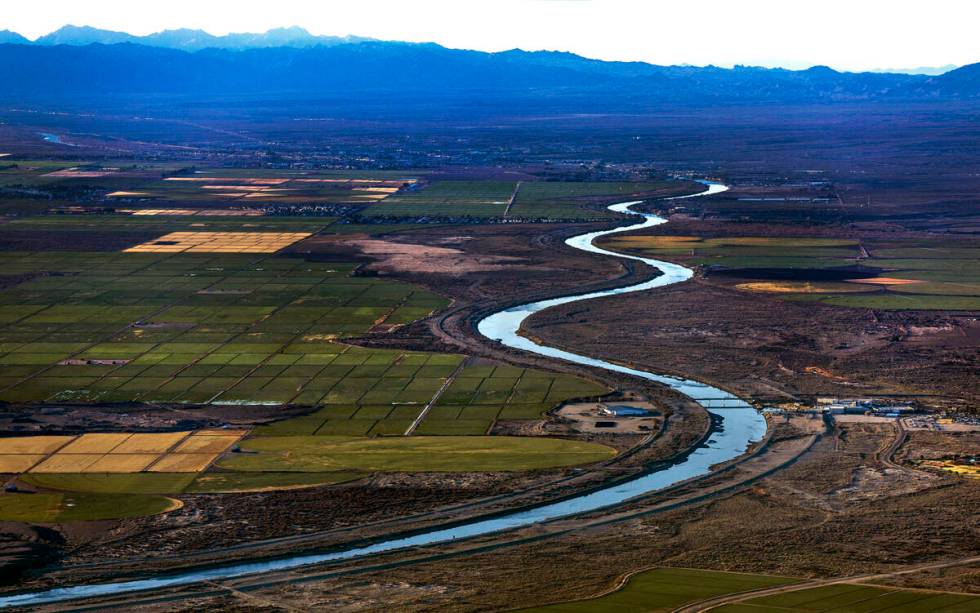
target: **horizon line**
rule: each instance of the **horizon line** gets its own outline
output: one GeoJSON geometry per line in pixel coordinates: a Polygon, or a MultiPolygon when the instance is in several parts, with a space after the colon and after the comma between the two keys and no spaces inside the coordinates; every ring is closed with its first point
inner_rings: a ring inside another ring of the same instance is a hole
{"type": "MultiPolygon", "coordinates": [[[[606,59],[587,56],[570,50],[550,49],[526,49],[519,47],[490,51],[466,47],[455,47],[434,41],[412,41],[392,39],[383,39],[350,33],[344,34],[315,34],[305,27],[298,25],[271,27],[263,31],[230,31],[225,34],[214,34],[206,29],[185,27],[160,29],[146,34],[136,34],[123,30],[116,30],[94,26],[68,23],[34,38],[8,28],[0,31],[15,34],[34,46],[43,38],[67,28],[84,29],[123,35],[139,39],[169,32],[189,31],[202,33],[214,38],[224,38],[237,35],[264,35],[274,31],[289,30],[299,30],[313,38],[334,39],[360,39],[360,42],[341,44],[358,44],[362,42],[397,43],[412,45],[434,45],[451,50],[496,54],[518,51],[529,53],[556,53],[572,55],[586,60],[608,63],[639,63],[651,66],[697,68],[718,68],[732,70],[738,68],[756,68],[797,72],[820,68],[828,68],[836,72],[856,74],[866,73],[885,74],[903,74],[925,76],[936,76],[980,61],[963,64],[949,63],[937,66],[925,66],[894,68],[884,68],[880,67],[860,70],[840,68],[827,64],[818,63],[805,66],[801,64],[796,67],[783,64],[766,65],[736,62],[728,64],[723,63],[693,64],[688,63],[660,64],[641,59],[631,60],[606,59]]],[[[158,46],[164,48],[191,53],[198,51],[174,47],[158,46]]],[[[108,43],[93,42],[87,44],[128,44],[124,42],[108,43]]],[[[290,47],[289,43],[269,47],[290,47]]],[[[65,46],[88,46],[62,43],[65,46]]],[[[24,44],[7,42],[2,44],[24,44]]]]}

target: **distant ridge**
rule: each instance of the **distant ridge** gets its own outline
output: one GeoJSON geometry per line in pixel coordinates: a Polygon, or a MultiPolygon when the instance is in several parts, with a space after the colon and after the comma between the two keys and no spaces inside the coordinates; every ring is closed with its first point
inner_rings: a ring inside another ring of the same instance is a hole
{"type": "Polygon", "coordinates": [[[40,37],[34,43],[13,32],[21,40],[5,40],[0,37],[0,43],[6,42],[47,46],[58,45],[83,46],[93,44],[111,44],[128,43],[190,51],[196,51],[210,48],[236,50],[277,47],[293,47],[298,48],[356,43],[372,39],[352,36],[341,37],[313,35],[301,27],[275,28],[262,33],[234,33],[222,36],[216,36],[198,29],[184,29],[166,30],[144,36],[137,36],[126,33],[83,26],[67,25],[55,31],[40,37]]]}
{"type": "Polygon", "coordinates": [[[127,33],[98,29],[87,26],[67,25],[38,39],[33,43],[39,45],[68,45],[113,44],[128,42],[135,42],[137,38],[127,33]]]}
{"type": "Polygon", "coordinates": [[[732,68],[654,65],[642,62],[606,62],[563,52],[513,50],[496,53],[450,49],[431,43],[386,42],[354,37],[317,37],[301,28],[280,28],[260,34],[232,34],[218,37],[199,30],[170,30],[140,37],[88,27],[67,26],[31,42],[11,32],[0,33],[0,97],[13,101],[127,95],[179,96],[188,99],[205,96],[246,96],[284,100],[343,99],[382,94],[384,102],[394,108],[410,99],[413,104],[438,103],[467,96],[479,100],[480,109],[522,100],[575,112],[649,108],[653,104],[803,104],[849,102],[925,101],[980,98],[980,64],[967,65],[941,75],[839,72],[823,65],[801,70],[739,66],[732,68]]]}
{"type": "Polygon", "coordinates": [[[948,64],[943,66],[923,66],[912,68],[890,68],[876,69],[869,72],[903,74],[924,75],[937,76],[961,67],[954,64],[948,64]]]}
{"type": "Polygon", "coordinates": [[[7,30],[0,30],[0,44],[30,44],[29,40],[18,33],[7,30]]]}

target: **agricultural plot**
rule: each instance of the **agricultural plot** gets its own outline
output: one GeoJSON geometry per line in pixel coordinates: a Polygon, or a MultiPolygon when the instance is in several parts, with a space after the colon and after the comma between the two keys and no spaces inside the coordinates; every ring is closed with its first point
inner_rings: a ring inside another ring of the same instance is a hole
{"type": "Polygon", "coordinates": [[[536,219],[570,219],[615,217],[619,215],[605,209],[612,202],[638,200],[673,193],[672,189],[678,186],[677,182],[660,181],[662,182],[526,182],[522,183],[509,213],[509,217],[536,219]],[[601,200],[601,204],[591,205],[596,199],[601,200]]]}
{"type": "MultiPolygon", "coordinates": [[[[0,291],[0,399],[9,401],[146,402],[261,404],[356,402],[369,391],[381,402],[416,402],[428,393],[424,382],[379,381],[383,370],[396,365],[423,367],[428,359],[446,359],[420,354],[360,349],[333,342],[345,336],[362,334],[383,323],[411,321],[446,304],[443,298],[404,284],[350,276],[354,265],[310,263],[295,259],[246,254],[52,253],[8,253],[5,272],[25,280],[0,291]]],[[[430,379],[446,376],[443,369],[423,370],[430,379]]]]}
{"type": "Polygon", "coordinates": [[[383,203],[372,206],[361,214],[368,217],[417,217],[422,216],[445,217],[472,217],[481,218],[498,217],[502,215],[516,187],[516,182],[502,181],[438,181],[419,189],[392,196],[383,203]]]}
{"type": "MultiPolygon", "coordinates": [[[[168,208],[161,208],[159,209],[121,209],[116,212],[131,214],[135,216],[188,216],[211,217],[259,217],[265,215],[265,211],[258,209],[192,209],[168,208]]],[[[108,195],[109,197],[135,194],[131,192],[116,192],[108,195]]]]}
{"type": "Polygon", "coordinates": [[[306,472],[226,472],[208,472],[197,476],[193,482],[183,490],[188,493],[217,493],[250,492],[302,488],[337,484],[363,477],[364,473],[356,471],[306,472]]]}
{"type": "Polygon", "coordinates": [[[136,188],[138,198],[162,199],[179,202],[208,201],[296,203],[313,202],[335,204],[353,204],[377,202],[400,190],[412,186],[417,180],[413,178],[371,178],[325,177],[310,174],[288,173],[270,176],[240,175],[222,168],[209,173],[200,172],[189,175],[167,177],[161,181],[144,184],[136,188]]]}
{"type": "Polygon", "coordinates": [[[954,613],[971,613],[980,610],[980,596],[975,595],[946,593],[852,584],[838,584],[747,600],[738,604],[724,606],[715,610],[727,613],[771,613],[791,611],[807,612],[830,611],[847,611],[851,613],[868,613],[886,610],[890,613],[917,613],[921,612],[954,613]]]}
{"type": "Polygon", "coordinates": [[[221,454],[226,451],[244,435],[244,431],[223,430],[214,431],[151,433],[89,433],[78,436],[39,436],[0,438],[0,473],[60,474],[64,473],[119,474],[147,472],[170,473],[195,473],[204,470],[221,454]]]}
{"type": "Polygon", "coordinates": [[[222,202],[239,204],[274,203],[291,203],[352,204],[376,202],[415,183],[417,178],[394,173],[296,171],[220,168],[192,171],[181,168],[179,164],[86,163],[82,162],[60,162],[4,159],[0,165],[0,185],[51,186],[62,189],[66,187],[104,189],[109,200],[128,201],[134,200],[160,202],[222,202]]]}
{"type": "Polygon", "coordinates": [[[793,583],[793,578],[689,569],[658,568],[636,574],[620,589],[598,598],[556,604],[522,610],[530,612],[567,613],[603,612],[628,613],[655,613],[671,611],[685,604],[724,594],[741,592],[793,583]]]}
{"type": "Polygon", "coordinates": [[[361,214],[366,217],[417,217],[421,216],[487,218],[503,217],[506,211],[508,217],[519,219],[559,219],[568,220],[616,217],[603,206],[586,207],[598,198],[607,203],[612,199],[639,199],[656,196],[667,189],[676,186],[677,182],[521,182],[520,186],[510,181],[437,181],[423,187],[402,192],[366,209],[361,214]]]}
{"type": "Polygon", "coordinates": [[[39,231],[110,232],[153,233],[184,232],[258,232],[281,233],[315,233],[325,229],[337,220],[332,217],[283,217],[265,216],[259,217],[245,216],[211,215],[208,210],[205,214],[183,215],[128,215],[106,214],[64,215],[43,215],[16,219],[10,222],[9,227],[20,232],[39,231]]]}
{"type": "Polygon", "coordinates": [[[873,240],[860,242],[852,239],[756,237],[703,238],[695,236],[624,236],[605,239],[602,244],[608,248],[677,260],[707,267],[709,278],[723,282],[730,280],[738,290],[774,295],[787,300],[815,302],[844,307],[902,310],[926,309],[949,310],[980,310],[980,249],[974,240],[957,240],[955,244],[923,239],[873,240]]]}
{"type": "MultiPolygon", "coordinates": [[[[306,405],[312,413],[257,428],[247,445],[277,448],[257,454],[224,453],[240,438],[219,430],[188,433],[89,433],[81,436],[0,438],[0,472],[18,475],[18,482],[38,488],[39,494],[0,494],[0,518],[50,522],[125,517],[163,512],[181,504],[165,496],[183,493],[266,490],[340,483],[380,470],[514,470],[595,462],[616,454],[608,447],[555,439],[481,437],[500,419],[535,419],[565,398],[603,394],[605,388],[573,377],[502,366],[463,366],[465,356],[361,348],[341,343],[342,338],[409,323],[445,305],[443,298],[410,285],[352,275],[354,264],[311,262],[256,253],[209,253],[185,247],[187,235],[156,239],[181,252],[6,252],[4,273],[12,280],[0,292],[0,400],[11,402],[126,402],[249,405],[306,405]],[[450,378],[454,380],[412,437],[401,436],[450,378]],[[221,455],[229,456],[229,466],[214,466],[221,455]]],[[[25,219],[21,229],[107,229],[182,232],[248,232],[251,240],[270,223],[276,233],[302,232],[303,224],[330,223],[331,219],[149,215],[115,216],[79,215],[25,219]]]]}
{"type": "Polygon", "coordinates": [[[847,239],[756,237],[703,238],[696,236],[646,236],[628,235],[607,237],[601,241],[603,246],[611,249],[640,253],[651,257],[662,256],[679,256],[690,257],[694,263],[705,266],[722,266],[729,268],[821,268],[853,265],[861,253],[858,240],[847,239]]]}
{"type": "Polygon", "coordinates": [[[49,185],[64,186],[90,186],[99,185],[111,188],[129,186],[161,177],[164,173],[176,171],[180,166],[176,163],[136,164],[130,162],[110,163],[91,163],[74,161],[29,160],[8,158],[0,160],[0,185],[41,186],[49,185]]]}
{"type": "Polygon", "coordinates": [[[273,253],[294,243],[309,237],[310,233],[227,232],[226,232],[175,232],[163,236],[155,240],[126,249],[125,252],[132,253],[273,253]]]}
{"type": "MultiPolygon", "coordinates": [[[[402,435],[462,361],[462,356],[435,355],[431,356],[406,356],[388,366],[377,364],[357,367],[318,401],[322,407],[311,414],[257,427],[254,432],[256,436],[341,436],[402,435]]],[[[603,386],[574,377],[505,366],[465,366],[453,378],[415,431],[415,435],[486,435],[497,420],[539,419],[544,412],[571,398],[599,396],[608,392],[603,386]]]]}
{"type": "Polygon", "coordinates": [[[60,474],[30,473],[20,477],[20,481],[36,487],[51,490],[86,493],[115,494],[127,493],[134,494],[171,494],[183,492],[196,479],[196,475],[188,473],[180,474],[146,473],[64,473],[60,474]]]}
{"type": "Polygon", "coordinates": [[[114,495],[147,494],[215,493],[261,491],[330,485],[363,477],[365,473],[357,471],[307,472],[244,472],[211,471],[202,473],[162,473],[158,472],[124,473],[30,473],[19,476],[19,481],[44,491],[114,495]]]}
{"type": "Polygon", "coordinates": [[[275,471],[318,472],[334,470],[435,472],[528,470],[590,463],[611,458],[616,454],[614,449],[593,443],[560,439],[529,437],[484,437],[462,436],[428,437],[397,437],[374,439],[354,437],[289,436],[285,437],[259,437],[243,442],[243,449],[251,453],[239,454],[221,461],[220,467],[238,471],[275,471]]]}
{"type": "Polygon", "coordinates": [[[20,521],[32,523],[57,523],[127,518],[159,514],[179,508],[182,504],[174,499],[159,495],[136,494],[61,493],[55,492],[27,494],[0,495],[0,520],[9,521],[20,521]]]}

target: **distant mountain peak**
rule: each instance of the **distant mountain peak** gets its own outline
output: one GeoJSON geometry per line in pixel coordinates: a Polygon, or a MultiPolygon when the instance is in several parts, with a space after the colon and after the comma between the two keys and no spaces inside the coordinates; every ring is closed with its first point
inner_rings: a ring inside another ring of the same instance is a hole
{"type": "Polygon", "coordinates": [[[27,38],[15,32],[6,29],[4,30],[0,30],[0,44],[29,44],[30,42],[27,38]]]}
{"type": "Polygon", "coordinates": [[[830,67],[825,65],[815,65],[803,71],[812,75],[825,75],[829,76],[842,74],[830,67]]]}
{"type": "Polygon", "coordinates": [[[37,39],[34,44],[47,45],[60,45],[115,44],[125,42],[134,42],[137,38],[127,33],[109,30],[100,29],[89,26],[78,26],[69,24],[37,39]]]}
{"type": "Polygon", "coordinates": [[[309,31],[302,27],[297,25],[292,26],[273,28],[266,31],[266,35],[277,33],[285,33],[309,36],[314,36],[309,31]]]}

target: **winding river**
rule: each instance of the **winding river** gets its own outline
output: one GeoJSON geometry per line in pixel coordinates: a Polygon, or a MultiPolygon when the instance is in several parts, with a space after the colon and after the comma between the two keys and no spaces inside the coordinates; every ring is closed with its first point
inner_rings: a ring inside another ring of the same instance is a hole
{"type": "MultiPolygon", "coordinates": [[[[510,347],[587,366],[630,375],[663,384],[695,400],[712,414],[714,427],[708,439],[681,460],[625,481],[575,497],[544,505],[442,529],[437,528],[350,549],[179,572],[146,579],[58,588],[1,597],[0,607],[34,606],[57,601],[118,594],[287,570],[309,565],[344,560],[406,548],[468,538],[522,527],[616,505],[628,500],[710,472],[710,467],[742,455],[751,443],[762,438],[766,430],[765,420],[750,404],[727,392],[695,381],[632,368],[537,343],[519,334],[521,325],[529,316],[553,306],[647,290],[687,280],[693,275],[691,270],[676,264],[608,251],[594,245],[595,239],[610,234],[637,230],[665,223],[664,218],[630,210],[637,201],[611,205],[610,210],[642,217],[642,222],[613,229],[574,236],[565,242],[571,247],[599,254],[638,261],[659,269],[662,274],[648,281],[625,287],[539,301],[509,308],[487,316],[477,326],[481,334],[510,347]]],[[[700,193],[676,198],[696,197],[725,191],[727,187],[718,183],[702,182],[707,188],[700,193]]]]}

